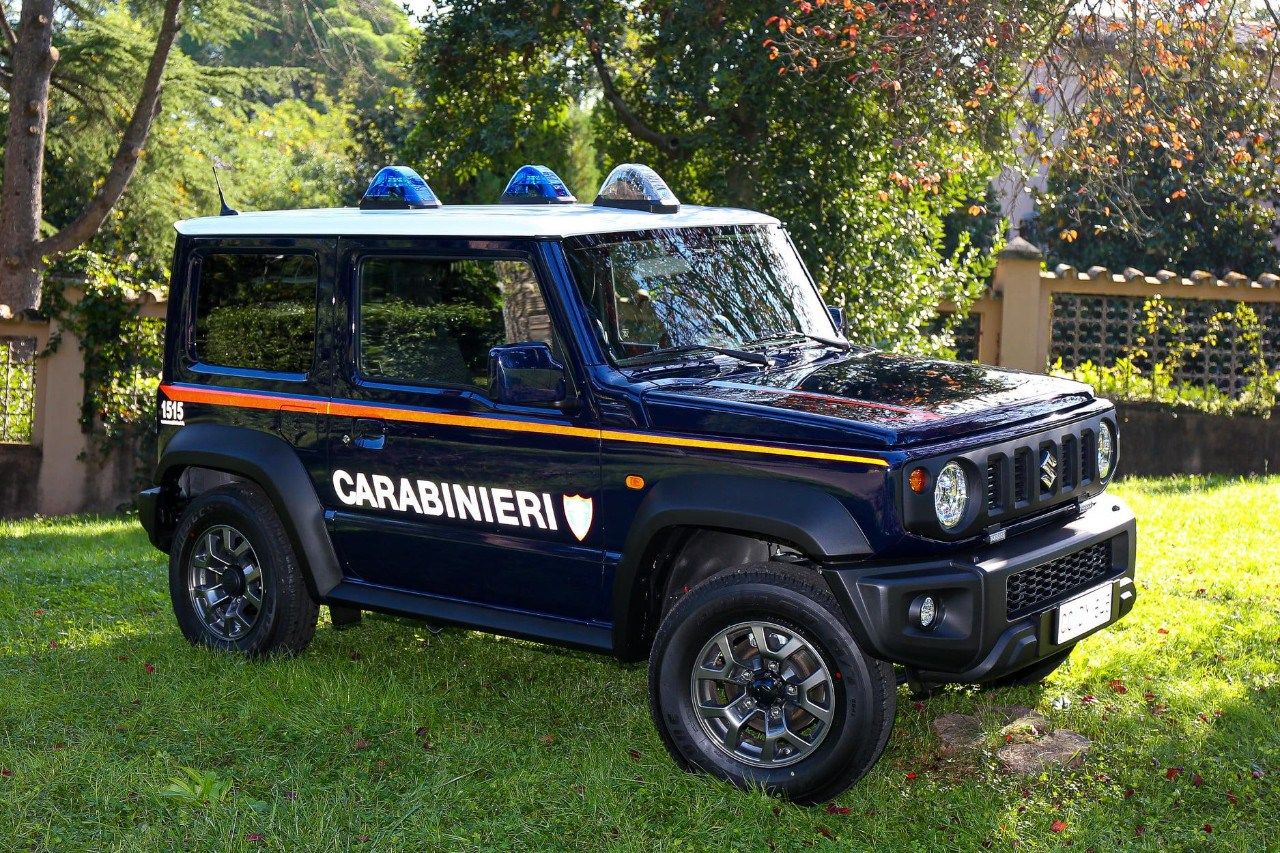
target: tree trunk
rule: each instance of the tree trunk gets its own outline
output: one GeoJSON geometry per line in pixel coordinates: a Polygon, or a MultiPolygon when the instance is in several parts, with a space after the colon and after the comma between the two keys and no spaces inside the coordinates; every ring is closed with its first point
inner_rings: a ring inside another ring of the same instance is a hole
{"type": "Polygon", "coordinates": [[[57,52],[52,43],[55,0],[23,0],[16,41],[12,53],[12,78],[9,96],[9,112],[0,203],[0,304],[7,304],[15,312],[38,307],[40,298],[40,259],[37,252],[42,211],[42,179],[50,83],[57,52]]]}

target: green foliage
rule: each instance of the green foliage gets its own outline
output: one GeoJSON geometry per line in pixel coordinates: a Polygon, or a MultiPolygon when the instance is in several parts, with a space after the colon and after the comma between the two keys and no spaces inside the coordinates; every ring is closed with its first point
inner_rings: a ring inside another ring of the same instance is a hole
{"type": "Polygon", "coordinates": [[[1065,368],[1060,358],[1051,367],[1050,372],[1089,384],[1102,396],[1117,400],[1151,402],[1180,406],[1215,414],[1247,414],[1269,417],[1280,401],[1280,371],[1271,371],[1263,345],[1263,330],[1255,311],[1246,303],[1237,303],[1235,310],[1218,312],[1210,317],[1206,333],[1199,339],[1191,337],[1184,309],[1179,309],[1157,296],[1145,303],[1140,334],[1126,354],[1108,366],[1086,361],[1071,369],[1065,368]],[[1211,384],[1191,382],[1186,376],[1186,369],[1204,350],[1230,342],[1243,346],[1245,352],[1244,383],[1237,394],[1230,394],[1211,384]]]}
{"type": "Polygon", "coordinates": [[[502,315],[499,310],[474,304],[418,305],[397,299],[383,303],[365,305],[361,317],[361,352],[362,368],[372,375],[411,380],[422,380],[429,377],[472,384],[487,384],[487,364],[487,351],[503,339],[502,315]]]}
{"type": "Polygon", "coordinates": [[[947,106],[937,102],[899,104],[890,121],[880,97],[852,97],[837,70],[783,78],[761,44],[775,4],[748,0],[714,4],[561,2],[536,7],[511,0],[471,0],[439,7],[427,17],[410,64],[423,115],[407,142],[411,159],[424,163],[445,200],[490,201],[521,162],[543,162],[560,171],[574,193],[589,200],[596,189],[566,154],[583,136],[570,120],[574,110],[589,111],[599,173],[624,160],[654,165],[685,202],[753,207],[786,220],[803,256],[831,301],[845,307],[852,334],[860,340],[912,350],[935,350],[948,339],[925,330],[940,300],[964,305],[984,280],[989,262],[970,239],[948,238],[947,216],[983,197],[995,160],[984,151],[1001,144],[1000,136],[938,121],[947,106]],[[622,106],[610,102],[605,79],[616,88],[622,106]]]}
{"type": "MultiPolygon", "coordinates": [[[[83,431],[94,435],[95,449],[103,454],[136,435],[153,417],[163,355],[164,320],[139,317],[138,295],[149,284],[143,271],[85,249],[63,256],[47,277],[42,311],[57,318],[62,328],[77,335],[83,355],[85,392],[81,404],[80,425],[83,431]],[[70,281],[83,288],[83,297],[76,303],[69,301],[61,286],[70,281]]],[[[59,334],[49,341],[51,350],[63,345],[59,334]]]]}
{"type": "Polygon", "coordinates": [[[306,372],[311,366],[315,343],[316,314],[314,304],[282,303],[219,307],[202,318],[203,335],[199,355],[200,359],[212,364],[287,372],[306,372]]]}
{"type": "Polygon", "coordinates": [[[182,775],[174,777],[167,786],[159,791],[159,797],[190,807],[203,808],[215,807],[222,804],[232,792],[234,783],[211,772],[205,773],[189,767],[181,767],[182,775]]]}

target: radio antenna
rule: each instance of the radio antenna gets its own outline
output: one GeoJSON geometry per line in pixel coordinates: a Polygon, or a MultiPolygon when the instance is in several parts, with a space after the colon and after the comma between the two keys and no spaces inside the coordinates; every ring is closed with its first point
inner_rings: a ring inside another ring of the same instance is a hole
{"type": "Polygon", "coordinates": [[[220,216],[229,216],[238,215],[239,211],[230,207],[225,198],[218,174],[218,169],[216,161],[211,164],[218,193],[220,205],[220,216]]]}

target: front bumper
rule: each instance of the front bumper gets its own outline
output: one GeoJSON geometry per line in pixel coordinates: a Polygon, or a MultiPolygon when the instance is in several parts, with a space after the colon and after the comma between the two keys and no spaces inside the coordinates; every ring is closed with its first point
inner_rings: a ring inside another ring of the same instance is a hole
{"type": "Polygon", "coordinates": [[[982,682],[1015,672],[1063,650],[1128,613],[1136,599],[1134,576],[1136,527],[1133,514],[1123,502],[1105,493],[1074,519],[1019,534],[999,544],[919,563],[864,563],[828,566],[822,571],[865,650],[882,659],[908,667],[919,680],[935,682],[982,682]],[[1112,614],[1107,622],[1060,644],[1056,642],[1057,607],[1066,600],[1108,583],[1112,585],[1112,614]],[[1057,567],[1075,565],[1064,558],[1084,552],[1097,556],[1096,567],[1075,583],[1042,584],[1043,595],[1010,614],[1009,577],[1031,569],[1049,570],[1051,579],[1064,582],[1075,579],[1071,569],[1058,573],[1057,567]],[[922,629],[908,617],[912,601],[927,593],[940,604],[940,617],[929,630],[922,629]]]}

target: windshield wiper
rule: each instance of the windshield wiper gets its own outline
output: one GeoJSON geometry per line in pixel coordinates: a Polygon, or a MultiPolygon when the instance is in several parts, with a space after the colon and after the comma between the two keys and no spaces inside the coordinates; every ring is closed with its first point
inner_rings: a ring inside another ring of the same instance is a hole
{"type": "Polygon", "coordinates": [[[793,331],[776,335],[768,336],[744,342],[742,346],[756,346],[796,339],[805,339],[843,350],[850,351],[854,349],[854,345],[849,342],[823,336],[793,331]]]}
{"type": "Polygon", "coordinates": [[[767,356],[762,354],[744,350],[704,344],[687,344],[659,349],[630,358],[626,361],[627,366],[650,363],[656,361],[660,361],[672,356],[697,352],[711,352],[730,357],[749,363],[770,366],[771,362],[767,356]]]}

